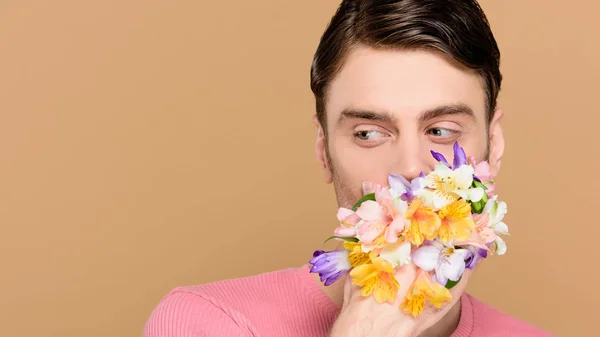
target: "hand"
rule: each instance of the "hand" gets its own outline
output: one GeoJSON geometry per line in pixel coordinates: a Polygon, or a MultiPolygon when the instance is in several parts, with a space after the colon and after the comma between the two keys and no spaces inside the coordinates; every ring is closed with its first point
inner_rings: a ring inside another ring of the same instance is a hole
{"type": "Polygon", "coordinates": [[[417,267],[411,263],[398,269],[394,275],[399,284],[399,290],[393,303],[377,303],[373,296],[366,297],[362,296],[360,287],[352,284],[351,276],[346,277],[344,289],[344,299],[341,312],[332,329],[330,337],[408,337],[419,336],[428,329],[434,330],[432,335],[438,336],[443,335],[449,335],[454,331],[460,312],[460,307],[455,308],[456,315],[447,315],[459,300],[465,288],[471,273],[470,268],[465,271],[460,282],[449,291],[453,299],[438,310],[428,303],[420,316],[415,318],[411,315],[403,311],[400,307],[410,287],[417,276],[417,267]]]}

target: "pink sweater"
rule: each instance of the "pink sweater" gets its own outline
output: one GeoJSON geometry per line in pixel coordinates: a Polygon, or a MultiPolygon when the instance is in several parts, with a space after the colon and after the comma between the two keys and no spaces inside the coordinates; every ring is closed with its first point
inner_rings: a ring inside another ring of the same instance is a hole
{"type": "MultiPolygon", "coordinates": [[[[308,265],[300,268],[292,268],[249,277],[222,281],[203,285],[177,288],[170,292],[159,304],[148,319],[143,333],[143,337],[227,337],[231,336],[284,337],[325,337],[333,323],[340,308],[326,295],[308,272],[308,265]]],[[[461,299],[462,308],[460,322],[452,337],[479,337],[552,336],[512,317],[506,315],[465,294],[461,299]]]]}

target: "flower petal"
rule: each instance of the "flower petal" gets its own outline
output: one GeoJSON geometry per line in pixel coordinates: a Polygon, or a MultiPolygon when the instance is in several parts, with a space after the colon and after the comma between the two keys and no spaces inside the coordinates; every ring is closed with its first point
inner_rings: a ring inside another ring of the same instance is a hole
{"type": "Polygon", "coordinates": [[[467,160],[465,152],[463,148],[459,146],[458,142],[455,142],[453,147],[454,153],[453,164],[453,168],[456,169],[461,166],[466,164],[467,160]]]}
{"type": "Polygon", "coordinates": [[[473,182],[473,177],[474,169],[470,166],[464,165],[454,170],[454,176],[456,180],[456,186],[460,189],[464,190],[470,188],[473,182]]]}
{"type": "Polygon", "coordinates": [[[401,266],[410,263],[411,259],[410,252],[411,254],[411,243],[407,241],[398,241],[395,243],[386,245],[380,253],[380,257],[387,261],[391,263],[393,267],[401,266]]]}
{"type": "Polygon", "coordinates": [[[365,222],[358,226],[357,233],[359,240],[366,244],[372,243],[379,235],[383,233],[387,226],[380,222],[365,222]]]}
{"type": "Polygon", "coordinates": [[[328,285],[334,282],[349,270],[352,268],[348,259],[348,250],[341,250],[326,252],[319,250],[314,252],[313,259],[309,262],[312,266],[310,270],[311,273],[318,273],[322,282],[325,281],[325,285],[328,285]]]}
{"type": "Polygon", "coordinates": [[[359,217],[367,221],[377,221],[382,222],[385,218],[385,212],[383,208],[380,204],[372,200],[368,200],[363,202],[357,210],[356,213],[359,217]]]}
{"type": "Polygon", "coordinates": [[[472,188],[465,190],[455,190],[454,192],[460,196],[462,198],[473,202],[477,202],[481,200],[482,199],[485,192],[483,188],[477,187],[476,188],[472,188]]]}
{"type": "Polygon", "coordinates": [[[494,240],[496,247],[496,253],[499,255],[503,255],[506,253],[507,247],[505,242],[502,238],[498,237],[497,237],[495,241],[494,240]]]}
{"type": "Polygon", "coordinates": [[[401,175],[389,174],[388,177],[388,184],[389,184],[391,189],[392,189],[399,195],[405,193],[411,188],[411,184],[402,176],[401,175]]]}
{"type": "Polygon", "coordinates": [[[341,227],[337,227],[334,231],[334,235],[336,236],[343,237],[355,237],[357,234],[355,227],[351,227],[339,226],[341,227]]]}
{"type": "Polygon", "coordinates": [[[409,223],[408,222],[405,218],[401,217],[398,217],[393,220],[391,224],[387,227],[385,235],[385,240],[390,243],[394,243],[394,242],[398,241],[398,235],[406,228],[409,223]]]}
{"type": "Polygon", "coordinates": [[[433,281],[437,283],[445,286],[448,281],[448,278],[444,276],[443,275],[441,271],[439,271],[440,267],[436,268],[436,273],[433,274],[431,278],[433,281]]]}
{"type": "Polygon", "coordinates": [[[453,281],[457,281],[463,273],[465,269],[465,259],[467,252],[463,249],[458,249],[449,257],[440,266],[441,275],[453,281]],[[464,253],[456,253],[459,251],[464,251],[464,253]]]}
{"type": "Polygon", "coordinates": [[[346,219],[356,215],[355,212],[350,209],[344,208],[342,207],[338,209],[337,215],[337,219],[342,222],[346,219]]]}
{"type": "Polygon", "coordinates": [[[438,266],[440,259],[441,249],[435,246],[431,245],[429,246],[423,246],[417,249],[413,254],[412,259],[415,264],[420,268],[428,272],[434,270],[438,266]]]}
{"type": "Polygon", "coordinates": [[[445,166],[450,167],[450,165],[447,161],[445,157],[440,153],[436,152],[432,150],[430,151],[433,157],[439,162],[443,163],[445,166]]]}
{"type": "Polygon", "coordinates": [[[503,222],[500,222],[496,224],[489,227],[497,234],[505,235],[509,235],[509,233],[508,226],[503,222]]]}
{"type": "Polygon", "coordinates": [[[490,222],[492,225],[501,222],[504,218],[504,217],[507,213],[507,206],[505,202],[501,201],[497,202],[495,207],[493,207],[490,211],[490,215],[491,219],[490,222]]]}

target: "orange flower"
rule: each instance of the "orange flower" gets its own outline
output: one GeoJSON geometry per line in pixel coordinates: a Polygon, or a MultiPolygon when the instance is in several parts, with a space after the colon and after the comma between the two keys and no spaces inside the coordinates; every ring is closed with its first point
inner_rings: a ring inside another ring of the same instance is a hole
{"type": "Polygon", "coordinates": [[[432,239],[434,238],[441,224],[441,219],[431,208],[425,205],[421,199],[415,198],[409,207],[406,213],[406,217],[410,222],[410,226],[406,234],[408,240],[412,243],[418,246],[422,244],[425,238],[432,239]]]}
{"type": "Polygon", "coordinates": [[[471,236],[471,232],[475,229],[475,224],[471,214],[471,207],[469,203],[463,199],[460,199],[449,204],[443,207],[438,213],[441,220],[441,225],[435,234],[430,237],[426,237],[431,240],[438,236],[442,242],[446,243],[453,239],[460,240],[467,240],[471,236]]]}

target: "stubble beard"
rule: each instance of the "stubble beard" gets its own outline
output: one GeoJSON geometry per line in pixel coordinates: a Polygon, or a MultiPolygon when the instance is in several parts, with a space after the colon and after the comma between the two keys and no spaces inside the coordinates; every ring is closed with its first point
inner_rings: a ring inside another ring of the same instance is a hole
{"type": "Polygon", "coordinates": [[[333,183],[334,191],[338,205],[338,207],[351,208],[362,196],[362,186],[353,186],[347,181],[341,175],[330,155],[329,147],[327,144],[326,151],[326,155],[329,167],[331,171],[333,183]]]}

